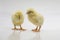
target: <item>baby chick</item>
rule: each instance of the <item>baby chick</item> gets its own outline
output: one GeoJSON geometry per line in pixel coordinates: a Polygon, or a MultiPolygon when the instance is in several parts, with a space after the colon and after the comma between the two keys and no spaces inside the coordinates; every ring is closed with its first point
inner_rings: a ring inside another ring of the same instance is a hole
{"type": "Polygon", "coordinates": [[[12,15],[12,21],[14,25],[13,31],[14,30],[24,30],[26,30],[21,27],[21,25],[22,25],[24,21],[24,17],[21,11],[17,11],[16,13],[12,15]],[[16,26],[20,26],[20,28],[18,29],[16,27],[16,26]]]}
{"type": "Polygon", "coordinates": [[[32,23],[37,26],[35,30],[34,28],[32,31],[39,32],[43,23],[44,19],[42,15],[37,13],[34,9],[29,9],[28,11],[27,9],[28,20],[32,23]]]}

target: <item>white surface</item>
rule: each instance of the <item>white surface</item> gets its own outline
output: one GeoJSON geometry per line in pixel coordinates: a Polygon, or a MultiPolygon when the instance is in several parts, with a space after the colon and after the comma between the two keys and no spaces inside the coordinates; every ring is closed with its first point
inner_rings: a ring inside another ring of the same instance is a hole
{"type": "Polygon", "coordinates": [[[9,1],[5,0],[0,0],[0,40],[60,40],[60,0],[7,0],[9,1]],[[31,31],[28,31],[34,29],[35,27],[33,24],[28,21],[26,13],[27,8],[30,8],[31,7],[35,9],[40,13],[43,15],[45,20],[43,25],[41,29],[41,32],[40,33],[36,33],[31,31]],[[22,27],[27,29],[27,31],[21,31],[23,32],[18,31],[14,31],[10,29],[14,26],[13,25],[11,21],[11,17],[12,13],[13,13],[17,10],[22,10],[23,12],[24,17],[25,15],[25,19],[23,24],[22,27]]]}
{"type": "Polygon", "coordinates": [[[26,31],[15,31],[8,29],[1,30],[0,28],[0,40],[60,40],[60,32],[58,31],[44,31],[38,32],[26,31]]]}

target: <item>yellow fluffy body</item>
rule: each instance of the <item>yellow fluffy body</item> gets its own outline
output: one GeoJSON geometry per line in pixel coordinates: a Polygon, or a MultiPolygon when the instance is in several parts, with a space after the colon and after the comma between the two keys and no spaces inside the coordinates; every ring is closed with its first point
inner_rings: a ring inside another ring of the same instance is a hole
{"type": "Polygon", "coordinates": [[[12,15],[12,20],[13,24],[18,26],[22,24],[24,20],[24,17],[21,11],[18,11],[12,15]]]}
{"type": "Polygon", "coordinates": [[[28,17],[29,21],[35,25],[40,26],[43,24],[44,19],[42,15],[41,14],[37,14],[39,13],[33,10],[34,9],[30,9],[26,12],[32,11],[33,13],[28,14],[28,17]]]}

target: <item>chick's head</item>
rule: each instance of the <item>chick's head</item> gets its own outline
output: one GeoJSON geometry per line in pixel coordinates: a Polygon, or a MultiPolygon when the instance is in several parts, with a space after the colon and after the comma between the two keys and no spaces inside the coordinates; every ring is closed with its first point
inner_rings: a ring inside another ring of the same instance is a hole
{"type": "Polygon", "coordinates": [[[27,15],[32,16],[36,15],[35,14],[35,11],[33,9],[29,9],[28,11],[27,9],[27,15]]]}

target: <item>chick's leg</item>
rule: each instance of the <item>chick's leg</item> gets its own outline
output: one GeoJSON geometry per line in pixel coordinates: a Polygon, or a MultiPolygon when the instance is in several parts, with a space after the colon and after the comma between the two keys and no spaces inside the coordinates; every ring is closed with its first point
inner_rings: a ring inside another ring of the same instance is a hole
{"type": "Polygon", "coordinates": [[[39,28],[37,31],[40,31],[41,27],[40,25],[39,28]]]}
{"type": "Polygon", "coordinates": [[[27,29],[23,29],[20,24],[20,29],[18,30],[21,30],[25,31],[27,29]]]}
{"type": "Polygon", "coordinates": [[[13,29],[12,27],[12,30],[19,30],[15,27],[17,26],[15,24],[13,29]]]}
{"type": "Polygon", "coordinates": [[[38,27],[37,25],[36,29],[31,30],[37,32],[38,27]]]}

